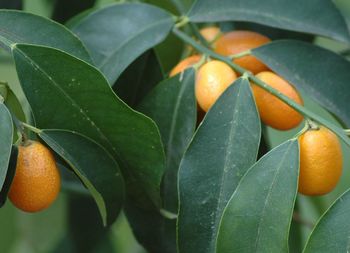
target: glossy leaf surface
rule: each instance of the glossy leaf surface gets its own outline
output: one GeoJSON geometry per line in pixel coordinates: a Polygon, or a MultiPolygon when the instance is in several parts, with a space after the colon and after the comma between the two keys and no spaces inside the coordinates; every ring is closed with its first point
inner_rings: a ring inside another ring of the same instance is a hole
{"type": "Polygon", "coordinates": [[[215,252],[215,244],[220,220],[224,209],[240,180],[247,170],[256,160],[260,138],[260,121],[248,80],[244,78],[240,78],[227,89],[209,111],[194,136],[181,162],[179,174],[179,187],[180,205],[177,231],[179,252],[184,253],[200,252],[204,253],[215,252]]]}
{"type": "Polygon", "coordinates": [[[340,252],[347,252],[349,249],[350,225],[349,221],[350,217],[350,192],[349,190],[336,200],[336,202],[326,212],[321,218],[318,222],[316,226],[311,234],[307,244],[303,252],[306,253],[317,253],[340,252]]]}
{"type": "Polygon", "coordinates": [[[221,222],[217,243],[217,253],[237,252],[248,253],[258,252],[277,253],[288,252],[288,241],[289,229],[292,217],[295,199],[297,192],[297,186],[299,170],[299,158],[298,141],[294,140],[285,142],[271,151],[260,159],[247,173],[242,179],[225,209],[221,222]]]}
{"type": "Polygon", "coordinates": [[[118,165],[111,155],[99,145],[90,139],[70,131],[58,130],[43,130],[39,135],[48,145],[68,163],[80,179],[89,190],[99,208],[104,223],[109,225],[114,222],[120,211],[124,200],[124,181],[118,165]]]}
{"type": "Polygon", "coordinates": [[[159,204],[160,184],[164,168],[164,154],[159,132],[154,122],[143,115],[131,109],[116,96],[101,73],[95,68],[80,60],[55,49],[28,45],[17,45],[13,50],[17,71],[22,87],[31,106],[37,127],[44,129],[65,129],[78,132],[96,141],[109,151],[117,160],[123,171],[134,181],[136,186],[144,190],[155,203],[159,204]]]}
{"type": "Polygon", "coordinates": [[[0,10],[0,45],[9,51],[10,51],[11,46],[17,43],[23,43],[47,46],[62,50],[83,60],[91,63],[90,57],[82,43],[72,32],[62,25],[46,18],[25,12],[9,10],[0,10]]]}
{"type": "Polygon", "coordinates": [[[164,208],[174,213],[177,213],[178,196],[177,185],[177,177],[179,165],[182,157],[191,139],[195,129],[197,111],[194,90],[195,73],[193,69],[183,72],[183,75],[178,75],[172,78],[165,80],[157,85],[141,103],[138,109],[142,112],[147,115],[155,121],[159,127],[167,156],[166,171],[163,181],[163,200],[164,208]]]}
{"type": "Polygon", "coordinates": [[[302,0],[263,0],[223,0],[219,1],[205,0],[198,0],[193,7],[188,15],[192,21],[197,22],[239,21],[247,21],[284,29],[320,35],[332,38],[338,40],[348,42],[350,41],[349,33],[344,19],[332,1],[328,1],[310,0],[306,1],[302,0]]]}
{"type": "Polygon", "coordinates": [[[72,29],[85,44],[91,55],[95,64],[105,75],[112,85],[129,64],[148,49],[156,45],[166,38],[173,24],[173,18],[170,14],[155,6],[144,4],[114,4],[93,12],[80,20],[82,21],[72,28],[72,29]]]}
{"type": "Polygon", "coordinates": [[[2,100],[1,102],[2,97],[0,97],[0,150],[0,189],[2,189],[6,176],[9,164],[12,146],[13,136],[13,127],[12,118],[7,108],[3,103],[2,100]]]}

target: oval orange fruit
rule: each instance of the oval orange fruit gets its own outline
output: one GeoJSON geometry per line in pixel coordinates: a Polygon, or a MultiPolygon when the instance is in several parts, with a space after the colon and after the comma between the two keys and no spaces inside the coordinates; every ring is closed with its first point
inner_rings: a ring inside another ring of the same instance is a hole
{"type": "Polygon", "coordinates": [[[299,186],[298,191],[305,195],[322,195],[328,193],[334,189],[340,179],[342,172],[342,152],[340,143],[336,135],[328,129],[321,126],[319,130],[309,130],[304,133],[298,138],[300,147],[300,167],[299,186]]]}
{"type": "MultiPolygon", "coordinates": [[[[303,116],[279,99],[253,83],[252,88],[259,113],[262,121],[267,125],[279,130],[288,130],[298,126],[303,119],[303,116]]],[[[291,85],[285,80],[276,74],[269,71],[265,71],[260,73],[255,76],[272,87],[296,102],[297,103],[302,105],[303,103],[302,99],[299,95],[295,88],[291,85]]]]}
{"type": "MultiPolygon", "coordinates": [[[[233,31],[227,33],[223,35],[216,41],[215,46],[215,51],[219,54],[226,56],[237,54],[248,50],[256,48],[265,44],[271,41],[268,37],[258,33],[250,31],[233,31]]],[[[240,58],[234,60],[235,63],[248,70],[255,74],[263,71],[268,70],[268,67],[255,57],[250,55],[248,56],[244,56],[240,58]]]]}
{"type": "Polygon", "coordinates": [[[212,105],[214,104],[221,94],[225,91],[228,86],[234,82],[237,78],[236,73],[232,70],[230,66],[223,62],[215,60],[213,60],[201,66],[198,71],[196,78],[195,91],[196,98],[199,105],[203,111],[207,112],[212,105]]]}
{"type": "Polygon", "coordinates": [[[19,146],[19,150],[15,175],[8,196],[12,203],[18,208],[27,212],[36,212],[44,209],[51,205],[57,197],[60,190],[60,176],[59,171],[56,165],[54,157],[50,150],[40,143],[35,141],[30,141],[25,145],[19,146]]]}

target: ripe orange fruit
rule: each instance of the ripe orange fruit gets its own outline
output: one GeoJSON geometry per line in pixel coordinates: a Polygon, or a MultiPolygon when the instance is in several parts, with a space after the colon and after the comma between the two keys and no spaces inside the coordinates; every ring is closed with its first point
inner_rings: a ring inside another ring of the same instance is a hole
{"type": "Polygon", "coordinates": [[[213,43],[213,47],[215,45],[214,41],[218,39],[221,33],[220,29],[218,27],[212,26],[207,26],[209,27],[202,28],[200,31],[201,35],[205,38],[204,39],[210,43],[213,43]]]}
{"type": "Polygon", "coordinates": [[[27,212],[36,212],[47,208],[56,198],[60,190],[60,175],[53,155],[50,150],[40,143],[35,141],[31,141],[26,145],[19,146],[19,152],[17,161],[16,172],[9,193],[9,197],[12,203],[18,208],[27,212]]]}
{"type": "Polygon", "coordinates": [[[234,82],[237,78],[236,73],[232,70],[230,66],[223,62],[215,60],[213,60],[201,66],[198,72],[196,77],[195,92],[197,101],[199,105],[203,111],[207,112],[211,106],[215,103],[219,96],[225,91],[228,86],[234,82]]]}
{"type": "MultiPolygon", "coordinates": [[[[265,124],[270,126],[276,129],[283,130],[288,130],[298,126],[303,119],[302,115],[276,97],[272,95],[263,89],[253,83],[252,88],[255,99],[261,119],[265,124]]],[[[294,87],[290,85],[287,81],[283,79],[279,76],[269,71],[259,73],[256,77],[258,78],[296,102],[297,103],[302,105],[303,101],[294,87]]]]}
{"type": "Polygon", "coordinates": [[[170,77],[174,76],[179,73],[184,71],[186,69],[192,66],[198,62],[201,58],[201,56],[199,55],[194,55],[189,57],[188,57],[179,62],[171,71],[169,75],[170,77]]]}
{"type": "MultiPolygon", "coordinates": [[[[249,31],[232,31],[221,36],[216,42],[215,51],[219,54],[227,56],[240,53],[247,50],[253,49],[267,43],[271,41],[268,37],[255,32],[249,31]]],[[[269,69],[266,65],[265,65],[255,57],[248,55],[234,60],[235,63],[248,70],[255,74],[269,69]]]]}
{"type": "Polygon", "coordinates": [[[342,152],[340,143],[336,135],[328,129],[321,126],[319,130],[309,130],[303,134],[298,138],[300,147],[300,167],[299,186],[298,191],[305,195],[322,195],[328,193],[334,189],[340,178],[342,171],[342,152]]]}

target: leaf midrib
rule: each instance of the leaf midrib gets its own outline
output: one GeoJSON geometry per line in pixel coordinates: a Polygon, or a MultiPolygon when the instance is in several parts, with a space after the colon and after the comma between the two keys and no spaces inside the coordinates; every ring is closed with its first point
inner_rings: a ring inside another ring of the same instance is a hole
{"type": "Polygon", "coordinates": [[[170,157],[171,152],[172,154],[173,146],[173,141],[174,137],[175,127],[177,123],[177,118],[179,110],[180,105],[180,101],[182,101],[183,97],[183,95],[187,87],[187,81],[192,77],[192,73],[191,75],[186,75],[181,86],[180,91],[177,97],[178,98],[176,101],[171,120],[171,124],[170,128],[168,141],[167,144],[167,153],[168,157],[167,161],[166,168],[169,168],[171,160],[170,157]]]}
{"type": "Polygon", "coordinates": [[[36,66],[39,71],[41,72],[44,77],[48,79],[50,83],[54,84],[54,88],[55,86],[59,92],[60,91],[67,99],[71,101],[73,106],[77,109],[78,113],[82,115],[85,119],[91,123],[91,127],[96,129],[95,130],[100,134],[100,136],[110,147],[114,154],[118,156],[119,157],[117,153],[115,148],[105,135],[97,125],[94,120],[91,119],[85,112],[83,108],[79,106],[79,103],[75,101],[72,97],[68,95],[50,75],[40,67],[40,65],[33,60],[22,51],[22,50],[15,46],[15,48],[28,62],[34,66],[36,66]]]}
{"type": "MultiPolygon", "coordinates": [[[[234,108],[232,117],[233,121],[230,130],[230,134],[228,139],[227,137],[227,143],[228,148],[226,148],[224,164],[223,168],[223,172],[220,180],[221,182],[220,187],[221,185],[217,204],[216,208],[215,217],[214,222],[215,220],[215,225],[219,224],[221,219],[221,215],[220,217],[218,213],[224,209],[220,210],[220,208],[222,204],[223,189],[224,189],[223,185],[225,184],[226,178],[226,169],[229,167],[227,166],[228,160],[228,151],[231,146],[230,144],[236,134],[236,131],[233,131],[236,126],[235,122],[237,122],[237,119],[235,119],[235,115],[239,113],[239,109],[241,104],[240,101],[241,94],[242,90],[243,89],[245,84],[243,83],[242,82],[240,89],[238,90],[235,103],[233,107],[234,108]]],[[[215,249],[216,245],[216,241],[218,230],[217,225],[215,231],[212,231],[211,236],[210,249],[215,249]]],[[[244,79],[240,81],[244,82],[244,79]]],[[[236,84],[231,84],[234,85],[236,84]]]]}
{"type": "Polygon", "coordinates": [[[277,178],[281,171],[282,165],[283,164],[285,163],[285,159],[288,154],[288,152],[290,149],[293,143],[294,142],[291,142],[285,152],[283,156],[276,169],[276,171],[272,182],[269,188],[267,195],[262,211],[258,224],[257,235],[256,234],[255,246],[254,244],[255,251],[253,252],[259,252],[257,251],[260,238],[261,227],[261,223],[263,222],[265,216],[264,215],[271,196],[272,189],[274,188],[276,181],[277,178]]]}

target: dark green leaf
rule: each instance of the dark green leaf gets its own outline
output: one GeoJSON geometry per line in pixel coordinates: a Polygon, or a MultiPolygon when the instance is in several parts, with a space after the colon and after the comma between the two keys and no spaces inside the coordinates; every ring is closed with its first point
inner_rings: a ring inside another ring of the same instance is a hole
{"type": "Polygon", "coordinates": [[[17,43],[25,43],[39,45],[48,46],[62,50],[83,60],[91,63],[90,57],[80,40],[75,36],[65,27],[53,21],[40,16],[18,11],[6,10],[0,10],[0,46],[1,46],[10,51],[10,47],[17,43]]]}
{"type": "Polygon", "coordinates": [[[166,171],[163,181],[163,204],[165,209],[177,213],[178,200],[177,181],[177,177],[179,165],[184,152],[194,132],[196,123],[196,113],[197,115],[194,87],[195,74],[193,69],[187,71],[182,75],[178,75],[172,78],[165,80],[155,87],[151,92],[141,103],[138,109],[154,120],[159,127],[167,156],[166,171]]]}
{"type": "Polygon", "coordinates": [[[183,52],[184,46],[183,42],[179,39],[173,34],[170,34],[165,40],[154,48],[155,51],[163,68],[166,73],[170,71],[180,60],[183,52]]]}
{"type": "Polygon", "coordinates": [[[308,34],[292,31],[285,30],[281,29],[254,23],[246,22],[234,22],[235,29],[240,30],[246,30],[255,31],[259,33],[263,34],[270,38],[271,40],[286,39],[290,39],[301,40],[309,42],[312,42],[315,36],[308,34]]]}
{"type": "Polygon", "coordinates": [[[105,75],[112,85],[129,64],[148,49],[156,45],[165,39],[173,25],[173,17],[168,13],[154,6],[145,4],[114,4],[91,13],[81,20],[72,30],[80,37],[87,47],[90,52],[95,64],[105,75]]]}
{"type": "Polygon", "coordinates": [[[131,64],[128,67],[121,75],[118,79],[116,83],[114,84],[113,89],[120,98],[130,106],[132,107],[136,106],[149,91],[164,78],[161,67],[154,50],[149,50],[139,57],[131,64]]]}
{"type": "Polygon", "coordinates": [[[26,117],[21,104],[16,96],[13,91],[9,88],[8,89],[7,97],[5,103],[5,104],[17,118],[23,122],[26,122],[26,117]]]}
{"type": "Polygon", "coordinates": [[[22,87],[31,106],[36,124],[39,128],[48,129],[65,129],[79,132],[97,142],[109,151],[118,161],[125,174],[133,178],[139,188],[143,189],[155,203],[159,204],[160,184],[164,168],[165,158],[159,132],[154,122],[140,113],[134,111],[121,101],[114,93],[101,73],[93,67],[80,60],[60,51],[50,48],[28,45],[16,45],[13,50],[17,70],[22,87]]]}
{"type": "Polygon", "coordinates": [[[325,213],[318,222],[316,226],[310,236],[303,253],[314,253],[345,252],[349,251],[350,223],[349,224],[350,216],[350,191],[348,190],[339,198],[336,201],[325,213]]]}
{"type": "Polygon", "coordinates": [[[177,253],[176,246],[176,219],[168,219],[162,216],[159,212],[159,210],[149,209],[143,209],[135,205],[131,201],[127,201],[125,208],[125,212],[128,219],[130,225],[136,238],[140,244],[144,246],[149,252],[156,253],[177,253]]]}
{"type": "Polygon", "coordinates": [[[12,118],[7,108],[3,103],[3,101],[1,101],[2,97],[0,95],[0,151],[0,190],[3,187],[5,180],[9,164],[11,153],[13,137],[13,129],[12,118]]]}
{"type": "Polygon", "coordinates": [[[271,151],[257,162],[247,173],[242,179],[226,207],[221,222],[217,242],[217,253],[237,252],[246,253],[260,252],[277,253],[288,252],[288,236],[297,190],[299,167],[299,153],[297,140],[292,140],[282,144],[271,151]]]}
{"type": "Polygon", "coordinates": [[[39,135],[46,143],[68,163],[93,196],[101,214],[104,223],[109,225],[113,223],[117,217],[121,209],[124,199],[124,181],[118,165],[109,153],[96,143],[93,141],[83,136],[76,133],[62,130],[43,130],[39,135]]]}
{"type": "Polygon", "coordinates": [[[215,244],[220,220],[224,209],[240,180],[247,170],[256,160],[260,138],[260,122],[248,80],[244,78],[240,78],[229,87],[209,111],[197,131],[181,162],[179,176],[180,205],[178,223],[178,246],[181,253],[192,252],[210,253],[215,252],[215,244]]]}
{"type": "MultiPolygon", "coordinates": [[[[18,119],[23,122],[27,122],[26,117],[21,104],[16,96],[12,90],[8,87],[7,90],[7,96],[5,101],[5,105],[8,107],[9,111],[14,114],[17,118],[18,119]]],[[[15,144],[17,140],[18,141],[19,138],[18,133],[17,131],[13,131],[13,141],[15,144]]]]}
{"type": "Polygon", "coordinates": [[[350,127],[350,115],[348,112],[348,104],[350,100],[350,93],[348,83],[350,79],[350,62],[332,52],[310,44],[303,42],[288,40],[283,41],[277,41],[253,50],[252,53],[260,59],[274,71],[281,75],[299,89],[330,111],[339,117],[350,127]]]}
{"type": "Polygon", "coordinates": [[[15,174],[17,162],[18,151],[17,147],[13,146],[11,152],[11,154],[5,180],[1,190],[0,193],[0,207],[2,207],[5,203],[7,199],[7,196],[15,174]]]}
{"type": "Polygon", "coordinates": [[[306,1],[302,0],[296,0],[292,1],[288,0],[267,0],[263,1],[259,0],[223,0],[219,1],[205,0],[198,0],[194,5],[189,14],[190,19],[194,22],[200,22],[237,21],[247,21],[284,29],[320,35],[347,42],[350,41],[349,33],[344,19],[331,0],[329,1],[310,0],[306,1]]]}

